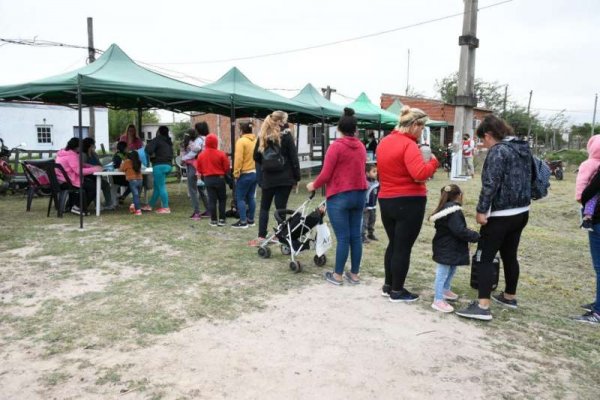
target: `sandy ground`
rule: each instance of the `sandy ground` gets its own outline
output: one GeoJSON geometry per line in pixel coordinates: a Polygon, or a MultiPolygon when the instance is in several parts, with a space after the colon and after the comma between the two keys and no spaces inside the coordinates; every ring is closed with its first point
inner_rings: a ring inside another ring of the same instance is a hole
{"type": "Polygon", "coordinates": [[[0,399],[146,399],[161,393],[165,399],[193,398],[206,399],[478,399],[500,398],[502,394],[517,394],[521,373],[509,367],[514,363],[495,352],[485,333],[477,324],[460,320],[455,315],[442,315],[422,306],[391,303],[380,295],[378,283],[367,282],[357,286],[335,287],[325,283],[273,297],[264,311],[249,313],[233,321],[217,322],[200,321],[178,332],[160,337],[158,343],[142,349],[82,349],[64,356],[42,359],[33,344],[28,350],[9,345],[0,351],[0,399]],[[71,375],[65,382],[49,388],[39,378],[59,368],[71,375]],[[97,385],[98,371],[116,367],[120,375],[120,382],[97,385]],[[130,382],[145,382],[139,388],[130,382]]]}

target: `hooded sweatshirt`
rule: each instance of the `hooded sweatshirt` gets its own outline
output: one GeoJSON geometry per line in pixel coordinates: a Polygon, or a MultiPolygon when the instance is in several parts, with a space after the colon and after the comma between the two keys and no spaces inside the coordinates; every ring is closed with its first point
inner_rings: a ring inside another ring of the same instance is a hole
{"type": "Polygon", "coordinates": [[[502,216],[513,215],[527,211],[531,201],[532,157],[529,147],[528,142],[509,137],[491,147],[486,157],[481,174],[482,186],[476,209],[478,213],[486,213],[491,212],[491,216],[502,216]],[[513,213],[509,210],[518,210],[513,213]]]}
{"type": "Polygon", "coordinates": [[[355,137],[343,136],[333,142],[326,152],[323,167],[319,175],[312,184],[316,189],[326,184],[326,197],[329,198],[334,195],[339,193],[357,190],[365,190],[368,188],[365,169],[366,161],[366,149],[360,140],[355,137]]]}
{"type": "Polygon", "coordinates": [[[581,163],[579,167],[579,171],[576,180],[576,200],[581,201],[582,192],[592,179],[600,166],[600,135],[594,135],[589,140],[587,144],[588,159],[581,163]]]}
{"type": "MultiPolygon", "coordinates": [[[[58,151],[55,161],[63,166],[67,175],[73,186],[80,187],[79,162],[79,154],[75,151],[62,149],[58,151]]],[[[97,166],[94,166],[83,164],[83,175],[90,175],[99,170],[97,166]]],[[[56,170],[58,180],[65,183],[65,178],[59,170],[56,170]]]]}
{"type": "Polygon", "coordinates": [[[256,144],[256,137],[252,132],[247,134],[243,134],[237,141],[235,145],[235,155],[233,173],[234,178],[239,178],[241,174],[251,172],[256,170],[255,162],[253,156],[254,149],[256,144]]]}
{"type": "Polygon", "coordinates": [[[380,185],[379,198],[392,198],[410,196],[426,197],[427,193],[425,181],[434,174],[440,163],[435,158],[425,161],[417,144],[417,140],[415,136],[397,131],[393,131],[389,135],[383,138],[377,148],[377,163],[380,185]]]}
{"type": "Polygon", "coordinates": [[[228,157],[223,151],[217,149],[218,145],[218,139],[216,135],[211,133],[212,134],[207,135],[205,141],[205,148],[198,156],[196,160],[196,169],[198,174],[205,177],[210,176],[224,176],[229,172],[230,164],[228,157]]]}

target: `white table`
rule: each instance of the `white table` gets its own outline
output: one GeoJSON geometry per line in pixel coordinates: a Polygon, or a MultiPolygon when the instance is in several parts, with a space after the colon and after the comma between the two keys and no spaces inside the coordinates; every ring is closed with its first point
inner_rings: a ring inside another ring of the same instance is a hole
{"type": "MultiPolygon", "coordinates": [[[[118,170],[114,171],[109,171],[95,172],[94,174],[96,177],[96,198],[95,202],[96,206],[96,216],[100,216],[101,206],[101,183],[102,177],[107,177],[112,186],[112,176],[125,176],[125,173],[118,170]]],[[[152,167],[142,169],[142,175],[147,175],[152,173],[152,167]]]]}

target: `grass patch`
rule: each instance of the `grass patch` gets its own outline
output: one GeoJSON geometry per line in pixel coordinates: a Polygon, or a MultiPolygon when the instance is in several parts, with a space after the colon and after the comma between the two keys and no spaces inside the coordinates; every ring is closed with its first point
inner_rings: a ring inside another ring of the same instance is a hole
{"type": "MultiPolygon", "coordinates": [[[[272,259],[262,260],[256,254],[256,250],[245,245],[256,233],[256,229],[240,230],[209,227],[206,221],[189,221],[190,205],[183,188],[178,196],[178,184],[170,184],[172,215],[145,214],[141,219],[130,216],[125,209],[85,219],[85,230],[79,231],[77,216],[45,218],[46,199],[35,199],[30,213],[25,212],[25,198],[21,196],[0,197],[0,219],[6,223],[0,234],[0,251],[10,255],[0,270],[0,281],[14,284],[5,291],[13,296],[11,301],[1,301],[0,323],[9,331],[0,341],[32,341],[42,348],[46,357],[67,353],[75,349],[99,349],[117,346],[128,348],[149,346],[163,335],[179,330],[199,319],[217,320],[234,318],[245,312],[261,309],[272,295],[322,281],[322,269],[312,265],[312,252],[305,252],[300,259],[306,267],[303,274],[292,274],[288,268],[288,259],[274,246],[272,259]],[[104,282],[70,296],[54,297],[55,289],[89,284],[88,279],[104,282]],[[13,315],[9,310],[33,304],[37,307],[32,315],[13,315]]],[[[510,368],[522,375],[513,397],[536,398],[536,386],[548,385],[556,399],[569,395],[582,398],[596,391],[594,383],[600,381],[600,331],[595,327],[575,324],[567,317],[580,313],[579,304],[591,302],[595,288],[586,234],[578,228],[578,207],[573,200],[574,174],[567,173],[564,181],[553,181],[549,197],[532,204],[529,223],[524,232],[520,250],[521,274],[519,290],[520,310],[506,313],[495,307],[493,323],[483,326],[498,353],[515,359],[510,368]],[[551,377],[567,370],[572,380],[567,389],[551,377]],[[525,347],[541,354],[541,359],[527,359],[517,352],[525,347]]],[[[426,300],[417,305],[427,312],[434,278],[431,243],[434,232],[432,224],[425,223],[413,250],[407,288],[420,292],[426,300]]],[[[383,256],[387,242],[383,228],[378,221],[375,234],[382,240],[365,245],[361,272],[364,278],[379,279],[383,278],[383,256]]],[[[477,179],[459,184],[466,194],[464,208],[468,223],[475,230],[474,215],[480,184],[477,179]]],[[[123,381],[123,365],[98,371],[97,385],[115,384],[123,381]]],[[[455,291],[473,299],[477,295],[469,286],[469,268],[460,268],[455,281],[455,291]]],[[[440,187],[448,182],[441,174],[429,183],[428,213],[435,207],[440,187]]],[[[45,384],[51,386],[65,382],[70,376],[56,372],[43,377],[45,384]]],[[[294,208],[307,198],[302,191],[290,199],[290,208],[294,208]]],[[[146,388],[150,383],[125,381],[129,389],[146,388]]],[[[335,252],[330,251],[328,265],[332,266],[335,252]]],[[[160,390],[148,396],[162,396],[160,390]]]]}

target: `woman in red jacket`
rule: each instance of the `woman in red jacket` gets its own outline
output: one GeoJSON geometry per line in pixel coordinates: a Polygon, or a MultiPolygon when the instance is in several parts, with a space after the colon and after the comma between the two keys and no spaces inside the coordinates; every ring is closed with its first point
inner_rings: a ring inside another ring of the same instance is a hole
{"type": "Polygon", "coordinates": [[[362,218],[366,197],[367,184],[365,171],[366,157],[366,149],[360,140],[354,136],[357,128],[357,121],[354,115],[354,110],[346,107],[337,127],[342,137],[334,141],[326,152],[323,167],[318,177],[307,185],[307,190],[312,191],[326,184],[327,210],[337,240],[335,272],[326,272],[325,277],[328,282],[337,285],[341,285],[344,275],[350,284],[359,284],[359,271],[362,254],[362,218]],[[344,267],[350,251],[351,257],[351,271],[344,274],[344,267]]]}
{"type": "Polygon", "coordinates": [[[384,259],[385,273],[385,283],[382,289],[382,296],[389,296],[391,302],[412,302],[420,297],[405,289],[404,284],[409,268],[412,247],[421,229],[425,211],[427,190],[424,182],[433,175],[439,164],[433,155],[429,161],[425,161],[417,144],[428,117],[422,110],[403,106],[398,126],[380,142],[376,152],[380,186],[378,198],[380,205],[382,222],[389,240],[384,259]]]}
{"type": "Polygon", "coordinates": [[[210,226],[225,226],[226,191],[225,175],[230,171],[230,164],[229,159],[225,153],[218,149],[218,139],[216,135],[211,133],[206,136],[204,149],[198,156],[196,160],[196,169],[197,173],[204,181],[208,192],[209,208],[211,219],[210,226]],[[218,216],[217,213],[217,200],[218,202],[218,216]]]}

